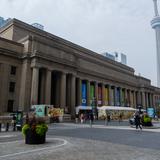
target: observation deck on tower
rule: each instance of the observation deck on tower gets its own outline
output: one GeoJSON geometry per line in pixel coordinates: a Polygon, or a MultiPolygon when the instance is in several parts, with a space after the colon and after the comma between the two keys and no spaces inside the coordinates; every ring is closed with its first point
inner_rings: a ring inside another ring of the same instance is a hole
{"type": "Polygon", "coordinates": [[[154,8],[155,16],[151,22],[152,29],[153,28],[160,27],[160,17],[158,11],[158,9],[157,0],[153,0],[154,4],[154,8]]]}

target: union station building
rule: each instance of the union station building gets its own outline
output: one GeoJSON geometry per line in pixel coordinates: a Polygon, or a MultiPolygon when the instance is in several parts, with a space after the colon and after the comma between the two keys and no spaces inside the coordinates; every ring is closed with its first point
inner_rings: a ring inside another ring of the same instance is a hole
{"type": "Polygon", "coordinates": [[[134,69],[130,67],[109,59],[99,54],[56,36],[47,32],[36,28],[30,25],[13,18],[11,21],[7,23],[4,27],[0,29],[0,114],[17,110],[28,111],[33,104],[50,104],[56,107],[67,108],[69,113],[74,117],[75,115],[75,107],[80,105],[85,106],[91,106],[94,100],[97,106],[120,106],[133,107],[135,108],[140,105],[145,109],[148,107],[153,107],[158,108],[160,103],[160,89],[151,85],[151,81],[148,79],[134,74],[134,69]]]}

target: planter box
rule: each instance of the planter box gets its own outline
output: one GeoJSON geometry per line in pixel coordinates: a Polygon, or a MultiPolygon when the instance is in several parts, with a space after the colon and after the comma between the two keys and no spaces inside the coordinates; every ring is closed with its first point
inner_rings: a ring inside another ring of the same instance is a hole
{"type": "Polygon", "coordinates": [[[152,122],[146,122],[144,123],[143,121],[142,126],[153,126],[152,122]]]}
{"type": "Polygon", "coordinates": [[[45,143],[46,138],[46,134],[42,136],[41,136],[37,134],[31,130],[29,130],[26,132],[25,139],[25,143],[28,144],[41,144],[45,143]]]}

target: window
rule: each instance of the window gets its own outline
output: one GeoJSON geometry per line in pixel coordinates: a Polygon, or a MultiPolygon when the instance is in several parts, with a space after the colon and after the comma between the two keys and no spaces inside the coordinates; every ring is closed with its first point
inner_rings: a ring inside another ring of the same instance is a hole
{"type": "Polygon", "coordinates": [[[14,100],[8,100],[8,105],[7,112],[13,112],[13,108],[14,100]]]}
{"type": "Polygon", "coordinates": [[[11,70],[10,74],[12,75],[16,75],[16,67],[15,66],[11,66],[11,70]]]}
{"type": "Polygon", "coordinates": [[[15,90],[15,82],[10,82],[9,88],[9,92],[14,92],[15,90]]]}

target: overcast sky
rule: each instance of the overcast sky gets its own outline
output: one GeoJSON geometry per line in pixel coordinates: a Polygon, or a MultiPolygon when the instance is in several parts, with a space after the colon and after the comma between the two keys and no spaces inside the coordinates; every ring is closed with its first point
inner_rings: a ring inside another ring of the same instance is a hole
{"type": "Polygon", "coordinates": [[[44,25],[46,31],[50,32],[56,35],[68,40],[99,53],[108,52],[121,52],[127,55],[127,64],[135,69],[135,74],[140,74],[145,77],[151,79],[151,83],[156,86],[156,49],[155,34],[154,30],[150,27],[150,22],[154,16],[153,4],[152,0],[0,0],[0,16],[7,18],[16,18],[31,24],[32,23],[37,22],[44,25]]]}

